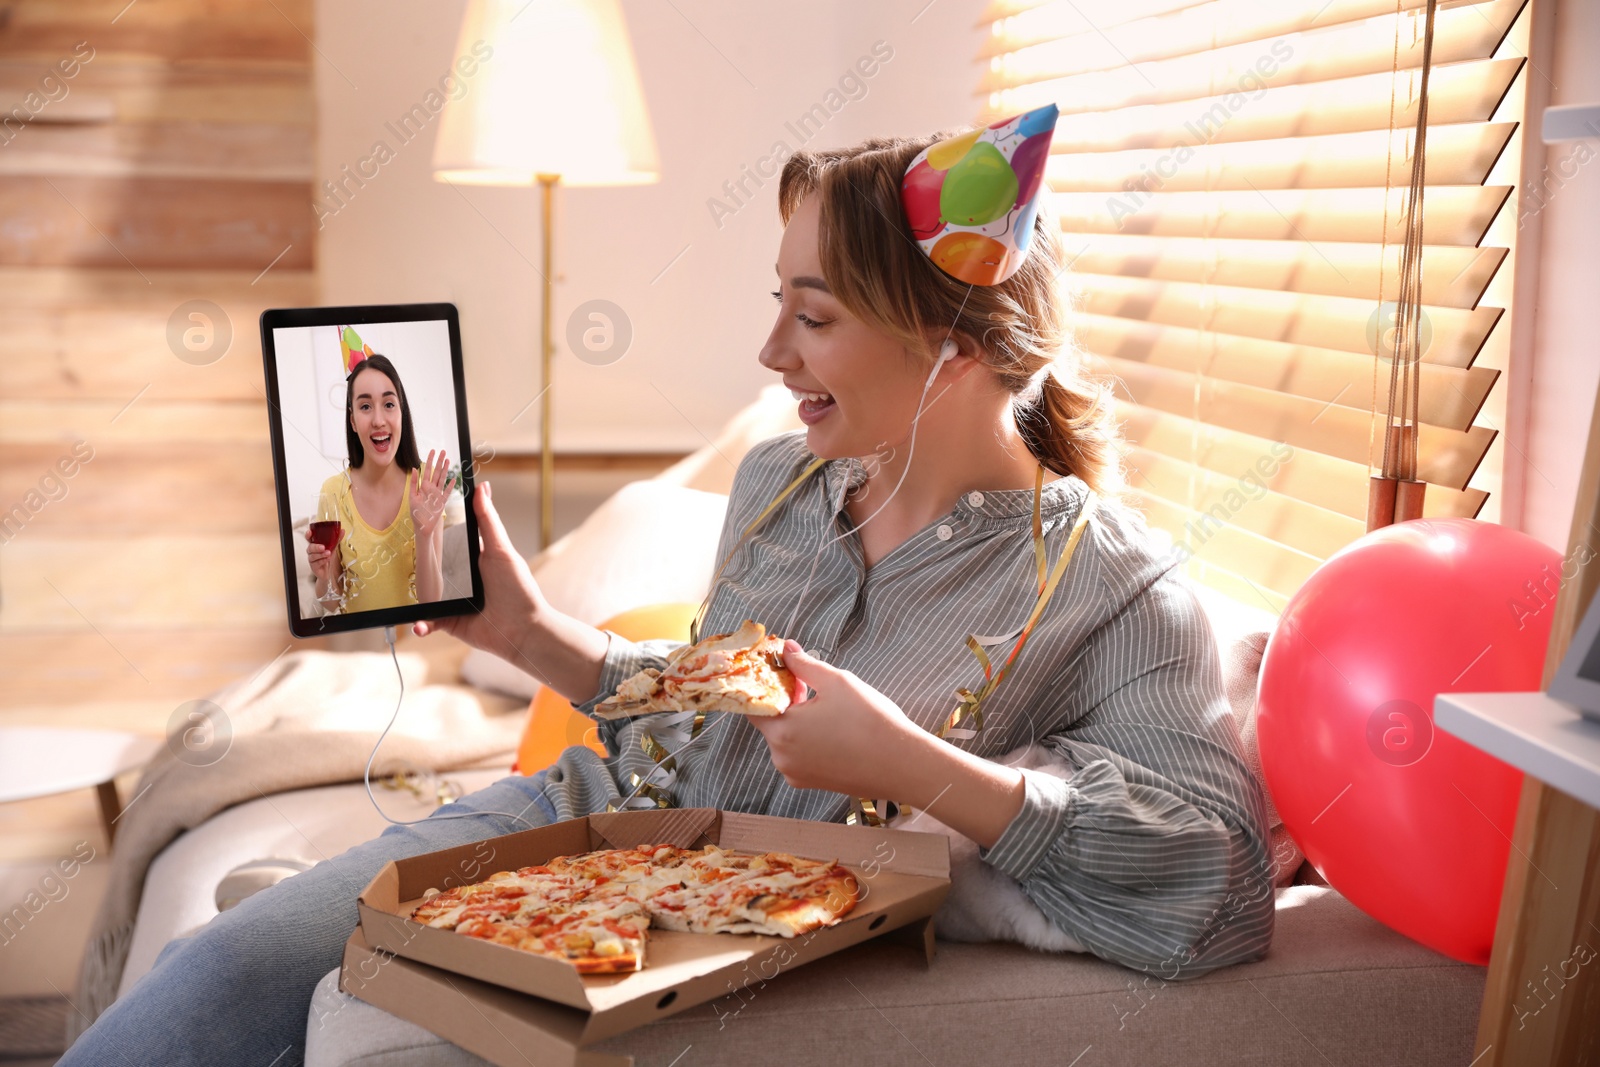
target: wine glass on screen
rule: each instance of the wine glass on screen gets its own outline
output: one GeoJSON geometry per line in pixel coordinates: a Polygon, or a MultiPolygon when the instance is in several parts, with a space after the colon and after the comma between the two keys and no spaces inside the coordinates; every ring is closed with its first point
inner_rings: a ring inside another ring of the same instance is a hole
{"type": "Polygon", "coordinates": [[[318,599],[326,611],[342,610],[344,597],[339,547],[343,532],[341,520],[320,509],[319,518],[308,525],[308,539],[331,554],[333,568],[325,589],[318,599]]]}

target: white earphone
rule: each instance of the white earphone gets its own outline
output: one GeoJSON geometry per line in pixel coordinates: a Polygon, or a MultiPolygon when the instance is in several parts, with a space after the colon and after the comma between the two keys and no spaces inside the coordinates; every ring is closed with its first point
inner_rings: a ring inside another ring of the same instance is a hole
{"type": "MultiPolygon", "coordinates": [[[[948,336],[942,343],[938,359],[933,366],[925,383],[923,393],[925,398],[927,390],[932,384],[943,364],[954,358],[959,352],[959,344],[948,336]]],[[[919,401],[919,418],[921,409],[919,401]]]]}

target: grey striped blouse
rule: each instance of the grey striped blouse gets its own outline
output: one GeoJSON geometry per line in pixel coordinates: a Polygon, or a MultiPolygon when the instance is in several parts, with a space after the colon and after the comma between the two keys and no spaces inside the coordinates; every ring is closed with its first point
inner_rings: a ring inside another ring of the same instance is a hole
{"type": "MultiPolygon", "coordinates": [[[[1228,704],[1209,622],[1171,559],[1158,557],[1141,515],[1121,503],[1101,501],[1062,580],[1007,679],[984,704],[986,727],[974,738],[950,742],[993,760],[1032,740],[1044,743],[1075,768],[1070,781],[1025,768],[1025,805],[983,860],[1014,878],[1054,923],[1099,956],[1170,979],[1264,955],[1274,924],[1265,802],[1247,765],[1228,704]]],[[[979,688],[983,670],[964,642],[966,635],[1015,634],[1035,605],[1037,573],[1031,537],[1033,488],[967,494],[947,513],[866,569],[857,535],[823,544],[850,527],[844,496],[867,478],[860,460],[842,459],[826,463],[767,518],[728,564],[707,609],[702,634],[726,632],[751,618],[873,685],[930,732],[953,709],[957,687],[979,688]],[[815,561],[816,571],[797,614],[794,604],[815,561]]],[[[600,723],[611,757],[569,748],[547,778],[546,793],[564,818],[598,811],[632,793],[631,776],[652,773],[681,807],[713,807],[787,817],[840,822],[851,804],[843,794],[792,788],[772,766],[763,737],[740,716],[720,715],[691,741],[675,715],[600,723]],[[648,731],[676,756],[675,774],[666,776],[640,744],[648,731]]],[[[716,558],[720,563],[749,522],[814,458],[800,430],[757,444],[738,466],[716,558]]],[[[578,708],[587,714],[627,676],[664,662],[676,641],[633,642],[611,633],[597,694],[578,708]]],[[[1054,563],[1089,492],[1083,480],[1069,476],[1044,485],[1042,511],[1048,562],[1054,563]]]]}

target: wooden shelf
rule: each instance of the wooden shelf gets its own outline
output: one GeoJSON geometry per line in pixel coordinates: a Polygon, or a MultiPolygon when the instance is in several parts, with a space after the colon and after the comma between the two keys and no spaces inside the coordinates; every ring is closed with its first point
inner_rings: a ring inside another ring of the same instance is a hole
{"type": "Polygon", "coordinates": [[[1547,144],[1583,139],[1600,139],[1600,103],[1546,107],[1543,113],[1541,127],[1541,140],[1547,144]]]}
{"type": "Polygon", "coordinates": [[[1585,718],[1568,705],[1541,692],[1443,693],[1435,697],[1434,721],[1437,726],[1501,760],[1591,806],[1600,809],[1600,723],[1585,718]]]}

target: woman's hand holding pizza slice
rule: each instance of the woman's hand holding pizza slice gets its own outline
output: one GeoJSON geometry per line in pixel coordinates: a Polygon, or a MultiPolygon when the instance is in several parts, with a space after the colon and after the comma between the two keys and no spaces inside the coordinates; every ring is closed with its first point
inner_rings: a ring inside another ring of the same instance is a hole
{"type": "Polygon", "coordinates": [[[914,753],[931,737],[911,720],[894,701],[852,673],[810,655],[797,642],[785,640],[781,657],[794,679],[794,700],[780,717],[751,720],[767,741],[774,766],[792,787],[872,796],[897,795],[895,769],[902,761],[884,759],[884,753],[914,753]]]}

